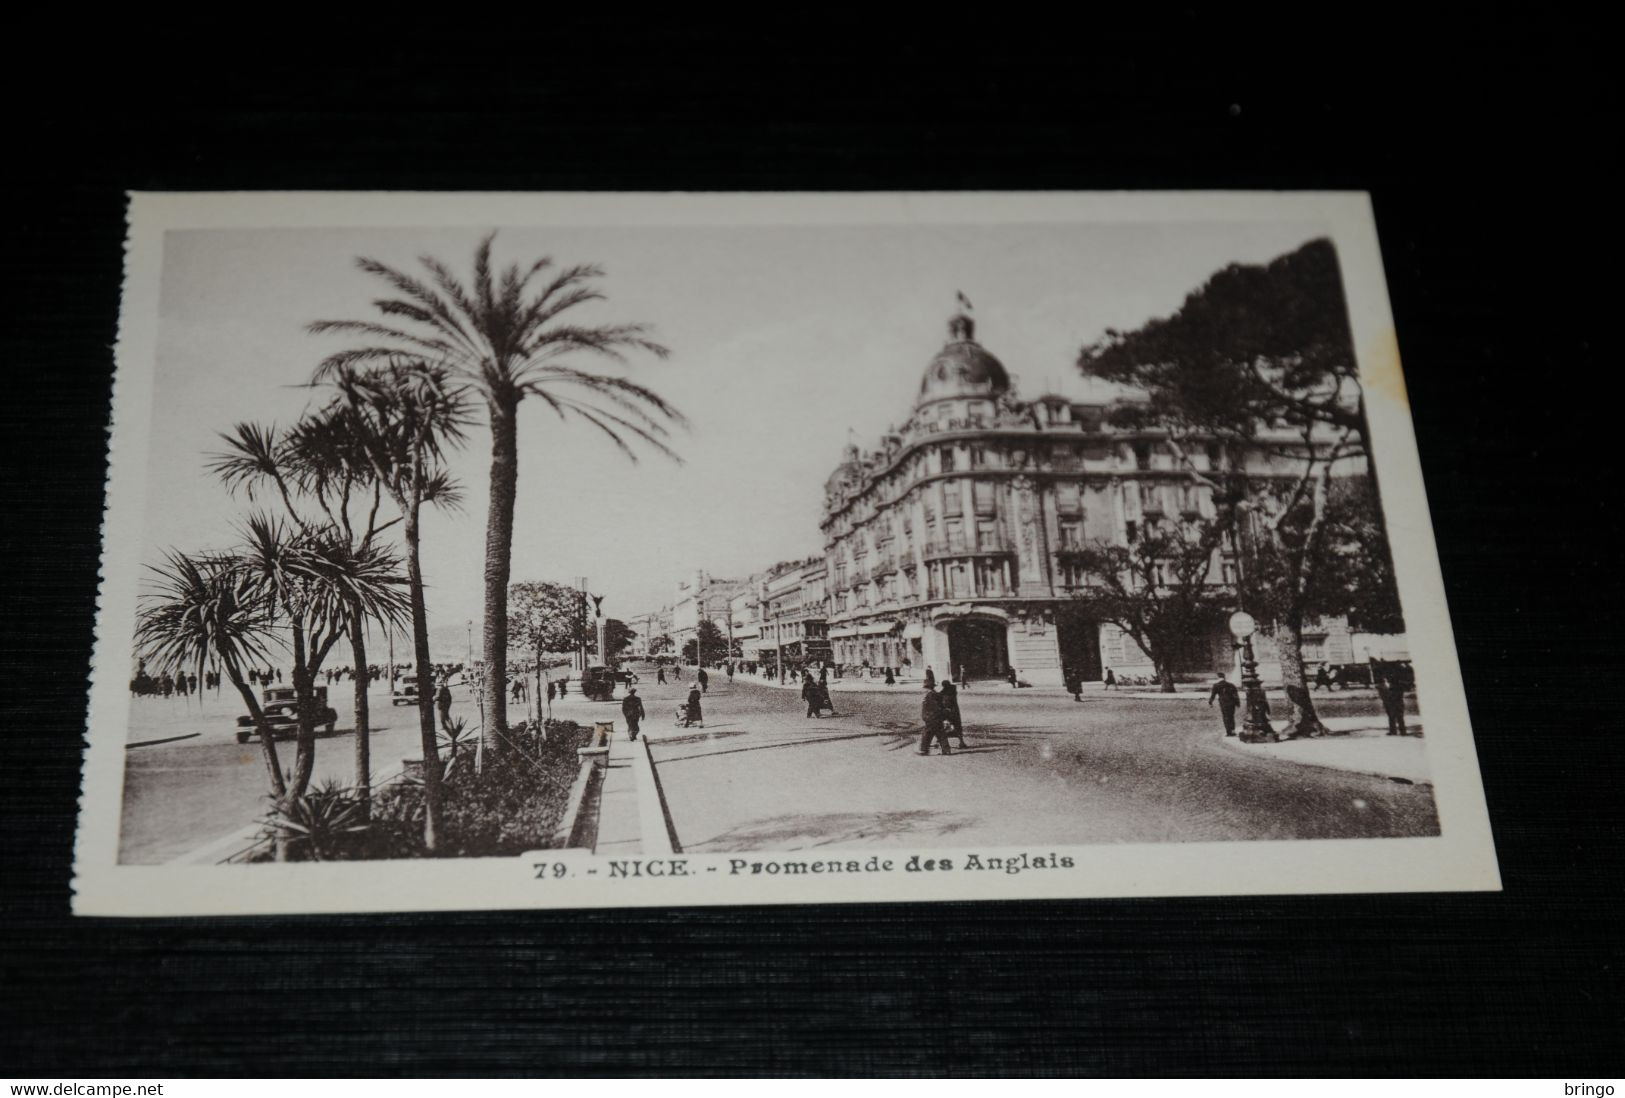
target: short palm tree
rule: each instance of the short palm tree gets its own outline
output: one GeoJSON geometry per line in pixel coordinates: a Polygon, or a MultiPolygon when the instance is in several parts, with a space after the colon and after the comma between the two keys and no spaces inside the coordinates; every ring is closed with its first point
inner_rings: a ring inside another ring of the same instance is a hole
{"type": "MultiPolygon", "coordinates": [[[[356,550],[365,550],[378,534],[400,520],[380,517],[381,487],[342,414],[330,409],[308,414],[287,429],[241,422],[221,437],[226,447],[208,466],[232,492],[243,490],[251,501],[260,490],[271,489],[284,506],[288,518],[308,535],[325,527],[331,536],[356,550]]],[[[350,640],[355,728],[355,783],[364,815],[369,814],[371,789],[369,677],[366,643],[367,618],[359,604],[352,604],[345,632],[350,640]]],[[[385,619],[384,626],[400,623],[385,619]]]]}
{"type": "Polygon", "coordinates": [[[293,663],[291,677],[297,700],[297,752],[287,792],[292,796],[303,796],[313,773],[317,716],[316,684],[322,665],[333,646],[350,632],[353,620],[403,621],[408,606],[398,559],[375,543],[354,546],[329,529],[299,530],[281,519],[263,513],[251,515],[244,525],[240,562],[260,598],[266,600],[285,634],[293,663]]]}
{"type": "Polygon", "coordinates": [[[396,295],[374,302],[385,321],[327,320],[311,323],[309,331],[360,337],[366,344],[328,356],[317,370],[318,381],[340,369],[410,356],[446,366],[480,393],[487,407],[492,443],[484,573],[484,706],[488,727],[499,739],[506,733],[507,601],[517,480],[517,414],[521,400],[536,397],[563,419],[579,418],[605,434],[624,453],[636,461],[635,442],[680,461],[668,443],[670,426],[684,422],[680,413],[652,390],[621,377],[584,372],[569,363],[584,356],[626,363],[629,352],[646,352],[663,359],[668,353],[642,324],[587,326],[560,320],[569,311],[606,297],[596,283],[605,273],[593,264],[559,268],[546,256],[523,269],[515,263],[497,276],[491,265],[492,233],[476,247],[471,279],[465,284],[434,256],[420,257],[428,282],[364,256],[356,261],[360,269],[383,280],[396,295]]]}
{"type": "Polygon", "coordinates": [[[259,732],[272,795],[280,801],[287,792],[275,742],[253,687],[247,681],[247,669],[265,665],[275,636],[274,609],[261,586],[239,558],[228,555],[190,555],[172,550],[166,554],[163,564],[150,567],[156,581],[152,590],[144,595],[135,633],[136,647],[147,664],[159,672],[189,670],[202,678],[205,670],[219,670],[239,692],[259,732]]]}

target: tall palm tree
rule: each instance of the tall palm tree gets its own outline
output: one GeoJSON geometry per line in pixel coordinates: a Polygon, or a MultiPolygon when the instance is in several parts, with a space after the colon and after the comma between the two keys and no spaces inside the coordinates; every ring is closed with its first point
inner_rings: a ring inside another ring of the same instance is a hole
{"type": "Polygon", "coordinates": [[[450,382],[449,370],[421,363],[398,360],[378,369],[337,368],[328,379],[339,392],[329,410],[373,470],[374,480],[390,497],[402,516],[415,661],[418,673],[418,707],[425,793],[425,846],[431,851],[437,848],[441,826],[440,769],[435,725],[433,679],[420,551],[420,520],[423,503],[454,509],[461,503],[461,489],[446,473],[443,462],[447,448],[460,445],[469,424],[463,388],[450,382]]]}
{"type": "Polygon", "coordinates": [[[529,396],[542,401],[563,420],[578,418],[598,429],[632,460],[638,459],[632,443],[644,443],[673,460],[680,460],[668,444],[669,425],[684,423],[680,413],[650,389],[621,377],[585,372],[568,363],[583,356],[626,363],[629,351],[643,351],[663,359],[668,353],[641,324],[587,326],[559,320],[569,310],[606,298],[596,283],[605,273],[594,264],[556,268],[547,256],[522,269],[515,263],[497,276],[491,265],[492,233],[476,247],[470,281],[462,283],[443,262],[431,256],[420,257],[428,282],[364,256],[356,261],[360,269],[383,280],[396,295],[374,302],[386,322],[354,320],[316,321],[309,331],[357,336],[371,343],[329,356],[318,369],[318,381],[339,369],[411,355],[447,366],[479,392],[486,404],[492,441],[484,575],[484,705],[488,727],[500,741],[506,732],[507,602],[517,481],[517,416],[520,403],[529,396]],[[544,272],[553,272],[546,282],[533,285],[544,272]]]}
{"type": "Polygon", "coordinates": [[[229,555],[190,555],[173,550],[167,553],[163,565],[149,566],[156,580],[155,589],[144,595],[134,638],[142,658],[158,672],[190,670],[202,679],[206,670],[220,670],[240,694],[259,732],[272,795],[279,800],[285,796],[286,785],[273,736],[252,686],[246,681],[247,668],[264,666],[274,634],[274,610],[241,560],[229,555]]]}

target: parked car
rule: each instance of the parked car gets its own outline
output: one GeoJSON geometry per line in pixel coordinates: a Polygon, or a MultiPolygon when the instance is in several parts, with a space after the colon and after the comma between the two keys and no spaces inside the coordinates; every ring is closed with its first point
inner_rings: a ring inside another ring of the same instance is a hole
{"type": "Polygon", "coordinates": [[[392,706],[404,704],[411,705],[417,704],[418,699],[416,675],[404,675],[396,678],[392,691],[392,706]]]}
{"type": "MultiPolygon", "coordinates": [[[[293,686],[269,686],[262,690],[261,704],[265,719],[275,739],[293,738],[297,733],[297,695],[293,686]]],[[[315,689],[315,699],[319,708],[316,724],[324,727],[325,732],[330,735],[336,728],[337,712],[327,705],[327,687],[318,685],[315,689]]],[[[260,733],[251,714],[237,717],[235,734],[238,743],[245,744],[260,733]]]]}

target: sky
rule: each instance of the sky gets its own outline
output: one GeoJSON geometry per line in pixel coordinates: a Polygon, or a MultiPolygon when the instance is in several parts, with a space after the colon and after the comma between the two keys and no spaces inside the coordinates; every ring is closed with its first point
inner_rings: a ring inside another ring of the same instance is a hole
{"type": "MultiPolygon", "coordinates": [[[[672,602],[675,585],[698,568],[730,579],[821,551],[822,488],[850,435],[865,449],[910,413],[925,367],[945,341],[957,290],[973,302],[979,342],[1003,361],[1023,395],[1110,396],[1075,368],[1078,350],[1110,328],[1129,329],[1176,309],[1188,293],[1229,262],[1265,262],[1325,232],[1313,223],[1129,224],[499,228],[493,253],[498,266],[550,256],[561,265],[588,262],[604,266],[606,299],[572,312],[578,323],[646,323],[671,357],[636,356],[625,369],[604,360],[578,359],[577,368],[622,374],[654,389],[684,412],[690,426],[674,438],[681,466],[650,451],[635,466],[585,422],[561,422],[537,400],[521,405],[512,579],[569,582],[586,575],[607,616],[627,618],[672,602]]],[[[166,549],[228,548],[252,503],[229,494],[205,468],[223,433],[240,421],[288,424],[324,398],[303,385],[323,356],[353,343],[353,337],[309,335],[305,325],[316,319],[379,319],[372,305],[385,286],[354,266],[359,255],[419,273],[418,256],[435,255],[466,279],[481,232],[468,230],[276,229],[170,231],[165,234],[153,419],[141,560],[155,564],[166,549]]],[[[462,512],[425,514],[423,561],[435,659],[463,658],[470,626],[478,644],[490,435],[481,427],[450,463],[467,492],[462,512]]]]}

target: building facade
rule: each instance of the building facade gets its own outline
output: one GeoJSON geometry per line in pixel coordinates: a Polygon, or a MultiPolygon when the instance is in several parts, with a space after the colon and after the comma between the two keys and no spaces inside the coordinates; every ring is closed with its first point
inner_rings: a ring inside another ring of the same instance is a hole
{"type": "MultiPolygon", "coordinates": [[[[1109,667],[1120,677],[1154,674],[1150,658],[1117,626],[1057,612],[1089,583],[1076,556],[1087,545],[1129,545],[1152,524],[1214,517],[1213,500],[1172,448],[1165,432],[1120,430],[1109,425],[1106,406],[1049,396],[1019,401],[1005,366],[976,340],[972,319],[961,312],[950,320],[948,342],[928,364],[909,418],[867,454],[852,445],[827,481],[823,514],[829,640],[837,663],[899,668],[904,674],[1004,678],[1013,670],[1031,684],[1059,684],[1066,665],[1086,680],[1098,680],[1109,667]]],[[[1176,669],[1188,675],[1209,674],[1234,663],[1233,643],[1220,621],[1207,634],[1192,638],[1176,669]]],[[[1270,476],[1272,457],[1200,444],[1200,452],[1182,451],[1197,471],[1216,470],[1240,460],[1260,476],[1270,476]]],[[[1332,620],[1304,638],[1308,644],[1342,656],[1354,650],[1347,624],[1332,620]]],[[[1227,587],[1235,582],[1234,561],[1215,551],[1210,582],[1227,587]]]]}
{"type": "Polygon", "coordinates": [[[759,606],[760,624],[755,660],[776,674],[783,674],[814,665],[832,662],[827,613],[826,582],[828,569],[826,558],[821,555],[779,565],[765,574],[760,585],[759,606]]]}

